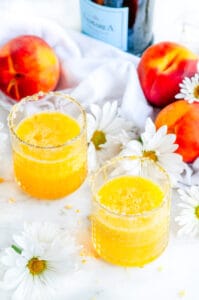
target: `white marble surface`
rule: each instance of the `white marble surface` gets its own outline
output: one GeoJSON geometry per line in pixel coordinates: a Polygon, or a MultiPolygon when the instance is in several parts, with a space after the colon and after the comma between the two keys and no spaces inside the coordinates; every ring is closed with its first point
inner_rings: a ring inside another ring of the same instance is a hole
{"type": "MultiPolygon", "coordinates": [[[[198,258],[199,240],[179,239],[176,236],[176,227],[173,221],[173,215],[175,215],[175,203],[173,199],[171,230],[171,235],[169,245],[165,252],[155,261],[143,268],[125,268],[113,266],[98,259],[87,257],[85,265],[80,263],[79,271],[68,278],[62,290],[57,296],[56,300],[130,300],[134,299],[139,300],[177,300],[181,298],[189,300],[198,300],[198,275],[199,263],[198,258]]],[[[81,242],[85,245],[90,245],[90,225],[88,219],[90,212],[90,205],[91,197],[87,181],[78,191],[61,200],[49,202],[45,201],[38,201],[27,196],[21,191],[13,180],[9,140],[6,147],[3,161],[0,166],[0,175],[6,179],[5,183],[0,184],[0,248],[3,248],[11,243],[13,234],[21,230],[23,221],[48,221],[58,223],[71,231],[77,238],[81,242]],[[63,208],[68,204],[72,205],[71,209],[63,208]]],[[[0,292],[0,300],[10,300],[10,293],[0,292]]],[[[7,112],[1,108],[0,115],[0,120],[6,121],[7,112]]]]}
{"type": "MultiPolygon", "coordinates": [[[[175,200],[173,200],[172,209],[171,236],[169,246],[160,258],[143,268],[123,268],[112,266],[98,259],[88,258],[86,264],[80,264],[80,271],[70,276],[56,300],[173,300],[183,299],[190,300],[198,300],[198,278],[199,262],[198,258],[199,240],[181,239],[177,238],[176,233],[177,229],[173,220],[176,210],[175,200]]],[[[5,183],[0,184],[0,247],[1,249],[8,245],[11,241],[12,234],[21,229],[23,221],[46,220],[62,224],[74,234],[78,236],[81,232],[82,241],[89,241],[90,236],[88,216],[90,213],[90,195],[88,181],[77,191],[72,195],[61,200],[52,202],[38,201],[27,196],[18,188],[13,179],[11,158],[10,153],[10,146],[8,142],[6,148],[4,158],[0,163],[0,176],[6,179],[5,183]],[[66,204],[71,204],[72,208],[68,210],[64,208],[66,204]],[[76,212],[77,208],[80,212],[76,212]]],[[[17,12],[23,14],[31,11],[31,15],[44,16],[55,20],[63,26],[78,29],[80,28],[80,22],[78,12],[78,0],[39,1],[21,0],[0,0],[0,6],[1,14],[17,12]]],[[[174,25],[184,12],[193,11],[197,8],[197,0],[170,0],[166,1],[160,0],[156,0],[156,4],[154,28],[157,40],[161,40],[170,39],[177,40],[177,34],[174,29],[174,25]]],[[[11,295],[0,290],[0,300],[9,300],[11,295]]],[[[6,111],[0,109],[0,120],[6,123],[6,111]]]]}

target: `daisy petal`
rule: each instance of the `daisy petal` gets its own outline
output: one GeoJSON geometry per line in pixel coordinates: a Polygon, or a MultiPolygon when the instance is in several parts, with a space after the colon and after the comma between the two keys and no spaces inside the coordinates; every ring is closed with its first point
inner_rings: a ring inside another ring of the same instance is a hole
{"type": "Polygon", "coordinates": [[[179,216],[176,217],[175,220],[181,227],[179,231],[179,235],[188,235],[192,237],[198,236],[199,232],[199,186],[192,186],[188,188],[183,189],[185,190],[179,189],[178,191],[180,198],[181,201],[178,205],[178,207],[182,208],[180,212],[179,216]]]}

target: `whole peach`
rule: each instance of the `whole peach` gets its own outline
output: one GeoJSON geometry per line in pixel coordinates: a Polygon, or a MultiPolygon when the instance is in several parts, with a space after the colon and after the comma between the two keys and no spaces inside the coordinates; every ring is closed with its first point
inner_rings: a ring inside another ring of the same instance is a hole
{"type": "Polygon", "coordinates": [[[160,111],[156,118],[155,123],[157,128],[158,128],[164,125],[168,125],[168,132],[176,134],[176,142],[179,146],[176,152],[182,155],[184,161],[189,163],[194,161],[199,155],[199,106],[199,102],[189,103],[185,100],[182,100],[171,103],[160,111]]]}
{"type": "Polygon", "coordinates": [[[179,83],[181,83],[185,76],[190,77],[197,73],[199,69],[198,63],[199,61],[199,57],[188,49],[178,44],[171,42],[160,42],[148,48],[143,54],[138,65],[138,74],[141,85],[146,98],[152,105],[159,107],[163,107],[175,100],[175,96],[179,91],[179,83]]]}
{"type": "Polygon", "coordinates": [[[26,35],[22,36],[19,36],[11,40],[0,48],[0,70],[1,74],[0,79],[0,89],[7,95],[17,101],[26,96],[31,95],[40,91],[48,92],[54,89],[58,83],[60,72],[60,68],[58,59],[53,49],[42,39],[36,36],[26,35]]]}

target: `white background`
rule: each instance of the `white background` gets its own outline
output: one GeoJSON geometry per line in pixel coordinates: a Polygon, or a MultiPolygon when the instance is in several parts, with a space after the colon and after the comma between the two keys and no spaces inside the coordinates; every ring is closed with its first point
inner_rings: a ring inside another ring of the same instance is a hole
{"type": "MultiPolygon", "coordinates": [[[[25,15],[47,17],[54,20],[65,28],[71,28],[79,31],[81,27],[79,7],[79,0],[0,0],[0,15],[12,14],[23,17],[25,15]]],[[[156,40],[179,40],[183,38],[180,35],[183,24],[187,18],[192,23],[198,27],[197,29],[199,33],[199,0],[155,0],[154,25],[154,31],[156,40]]],[[[193,36],[188,38],[194,42],[196,38],[193,36]]]]}

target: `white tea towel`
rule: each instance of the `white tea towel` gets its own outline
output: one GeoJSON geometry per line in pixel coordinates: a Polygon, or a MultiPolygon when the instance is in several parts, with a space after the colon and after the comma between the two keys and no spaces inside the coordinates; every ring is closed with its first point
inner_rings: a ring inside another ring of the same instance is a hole
{"type": "MultiPolygon", "coordinates": [[[[0,47],[11,39],[17,36],[27,34],[36,35],[44,39],[48,44],[52,46],[59,58],[61,65],[61,77],[57,89],[69,92],[86,106],[91,103],[102,103],[107,100],[118,100],[121,106],[121,110],[124,116],[134,122],[138,127],[143,128],[146,118],[152,113],[152,109],[147,103],[141,89],[137,75],[136,67],[139,60],[137,57],[123,52],[109,45],[95,40],[75,31],[66,31],[58,25],[49,20],[39,19],[21,19],[16,18],[12,19],[4,17],[0,21],[1,34],[0,37],[0,47]]],[[[0,97],[5,99],[4,94],[0,97]]]]}
{"type": "MultiPolygon", "coordinates": [[[[92,103],[96,103],[101,104],[108,100],[109,101],[117,100],[121,107],[121,112],[123,116],[130,121],[141,130],[143,130],[147,116],[153,117],[157,112],[147,102],[145,98],[139,82],[136,68],[139,61],[138,57],[131,55],[109,45],[91,38],[78,32],[65,30],[54,22],[44,19],[39,18],[27,19],[5,17],[0,19],[0,26],[1,30],[0,41],[0,47],[12,38],[21,35],[27,34],[36,35],[44,39],[55,51],[60,60],[61,68],[61,74],[59,83],[56,89],[69,93],[86,107],[92,103]]],[[[182,179],[182,184],[188,184],[197,183],[199,179],[199,168],[193,164],[188,166],[182,179]]],[[[10,101],[3,93],[0,93],[0,103],[4,108],[9,109],[10,101]]]]}

